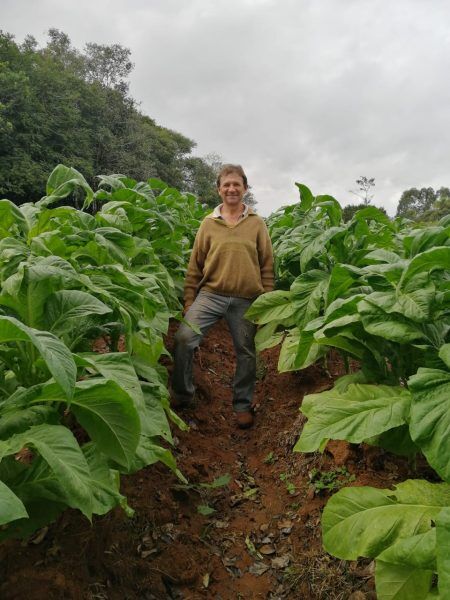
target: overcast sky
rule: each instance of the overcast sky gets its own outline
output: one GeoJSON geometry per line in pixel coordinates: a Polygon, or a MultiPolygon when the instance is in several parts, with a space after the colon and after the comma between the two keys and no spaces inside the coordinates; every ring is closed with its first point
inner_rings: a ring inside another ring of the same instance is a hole
{"type": "Polygon", "coordinates": [[[225,162],[240,162],[246,171],[261,214],[266,215],[280,206],[297,201],[295,180],[307,184],[315,194],[332,194],[344,205],[359,200],[348,191],[357,188],[355,181],[361,175],[376,178],[374,204],[383,206],[393,215],[402,191],[411,187],[450,185],[450,4],[449,0],[225,0],[23,0],[0,0],[0,29],[15,34],[18,42],[31,33],[43,44],[50,26],[68,33],[75,47],[82,48],[86,42],[119,43],[131,49],[135,68],[131,77],[131,94],[157,123],[178,131],[197,141],[196,155],[219,154],[225,162]]]}

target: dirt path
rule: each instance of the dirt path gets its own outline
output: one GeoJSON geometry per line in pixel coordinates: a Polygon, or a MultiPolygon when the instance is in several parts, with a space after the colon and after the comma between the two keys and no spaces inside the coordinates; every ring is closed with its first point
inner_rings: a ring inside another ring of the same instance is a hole
{"type": "MultiPolygon", "coordinates": [[[[361,599],[374,597],[371,565],[367,562],[347,563],[333,559],[322,551],[320,537],[320,514],[327,497],[311,484],[326,483],[323,473],[331,471],[337,482],[388,486],[405,477],[407,466],[401,461],[390,462],[382,453],[351,448],[345,443],[331,443],[324,455],[302,455],[291,452],[303,423],[298,408],[304,394],[330,387],[332,381],[318,366],[301,373],[278,374],[276,369],[277,351],[264,352],[260,365],[256,396],[257,413],[255,428],[241,432],[234,425],[231,408],[231,382],[235,363],[231,341],[224,324],[219,323],[208,335],[196,360],[195,373],[199,396],[196,406],[180,413],[190,426],[190,432],[176,432],[176,454],[179,467],[189,480],[190,486],[182,486],[175,476],[161,465],[152,466],[124,480],[123,490],[136,513],[134,519],[127,519],[120,510],[94,521],[93,526],[73,511],[66,512],[57,523],[27,543],[10,542],[0,547],[0,595],[4,600],[54,598],[110,600],[138,599],[153,600],[206,598],[215,600],[254,599],[361,599]],[[228,475],[230,484],[214,488],[201,486],[228,475]],[[199,514],[210,509],[215,511],[208,515],[199,514]]],[[[342,369],[338,361],[330,364],[331,376],[336,377],[342,369]]]]}

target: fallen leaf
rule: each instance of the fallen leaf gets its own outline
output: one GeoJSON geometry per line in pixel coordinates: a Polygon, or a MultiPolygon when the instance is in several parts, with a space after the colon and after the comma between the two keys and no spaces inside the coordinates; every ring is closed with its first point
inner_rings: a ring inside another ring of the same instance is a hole
{"type": "Polygon", "coordinates": [[[259,548],[259,550],[262,554],[267,555],[275,554],[276,550],[275,550],[274,546],[273,546],[269,544],[265,544],[259,548]]]}
{"type": "Polygon", "coordinates": [[[249,567],[249,572],[252,574],[259,576],[265,573],[269,568],[265,563],[259,562],[255,562],[254,564],[249,567]]]}
{"type": "Polygon", "coordinates": [[[285,568],[289,565],[290,561],[290,558],[288,554],[281,556],[275,558],[271,560],[271,564],[272,568],[277,569],[281,569],[285,568]]]}
{"type": "Polygon", "coordinates": [[[281,520],[283,521],[279,521],[277,525],[278,529],[285,529],[292,528],[293,524],[294,523],[290,520],[281,520]]]}
{"type": "Polygon", "coordinates": [[[239,494],[240,495],[234,495],[230,497],[230,506],[233,507],[241,503],[245,500],[243,496],[239,494]]]}
{"type": "Polygon", "coordinates": [[[265,523],[259,526],[261,527],[259,528],[261,532],[266,532],[269,528],[269,524],[267,523],[265,523]]]}
{"type": "Polygon", "coordinates": [[[214,520],[216,521],[213,521],[214,527],[218,529],[225,529],[229,527],[229,523],[225,521],[218,520],[214,520]]]}
{"type": "Polygon", "coordinates": [[[205,589],[208,588],[210,580],[210,575],[207,573],[203,576],[202,581],[203,585],[205,589]]]}
{"type": "Polygon", "coordinates": [[[245,498],[249,498],[256,494],[259,490],[258,488],[251,488],[249,489],[243,493],[243,495],[245,498]]]}

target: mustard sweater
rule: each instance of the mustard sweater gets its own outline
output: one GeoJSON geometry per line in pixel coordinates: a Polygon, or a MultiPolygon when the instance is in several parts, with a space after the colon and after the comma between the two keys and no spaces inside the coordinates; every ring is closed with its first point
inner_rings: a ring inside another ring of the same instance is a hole
{"type": "Polygon", "coordinates": [[[200,288],[222,295],[233,296],[251,299],[265,292],[273,290],[274,284],[273,259],[272,247],[267,228],[262,218],[249,209],[249,213],[234,225],[227,224],[222,218],[209,215],[204,219],[197,233],[186,276],[184,293],[185,305],[191,305],[200,288]]]}

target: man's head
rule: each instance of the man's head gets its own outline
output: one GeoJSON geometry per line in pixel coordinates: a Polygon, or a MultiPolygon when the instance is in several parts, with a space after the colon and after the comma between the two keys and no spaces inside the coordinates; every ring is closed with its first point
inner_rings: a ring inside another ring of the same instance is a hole
{"type": "Polygon", "coordinates": [[[241,165],[226,164],[223,165],[218,174],[217,181],[217,188],[220,189],[221,181],[222,177],[233,174],[239,176],[242,180],[245,190],[247,190],[248,186],[247,177],[241,165]]]}
{"type": "Polygon", "coordinates": [[[218,193],[221,198],[224,205],[230,208],[236,207],[240,205],[247,190],[248,189],[247,178],[241,166],[228,164],[223,166],[219,173],[217,180],[217,185],[218,193]]]}

